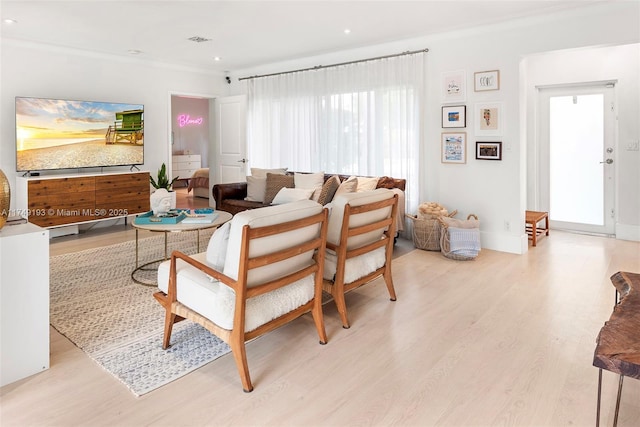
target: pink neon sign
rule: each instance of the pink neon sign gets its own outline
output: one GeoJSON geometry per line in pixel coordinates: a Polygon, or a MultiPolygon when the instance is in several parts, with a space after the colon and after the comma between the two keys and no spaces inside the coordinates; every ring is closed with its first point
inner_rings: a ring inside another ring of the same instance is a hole
{"type": "Polygon", "coordinates": [[[179,127],[184,127],[190,125],[201,125],[203,122],[203,117],[192,118],[187,114],[182,114],[177,117],[179,127]]]}

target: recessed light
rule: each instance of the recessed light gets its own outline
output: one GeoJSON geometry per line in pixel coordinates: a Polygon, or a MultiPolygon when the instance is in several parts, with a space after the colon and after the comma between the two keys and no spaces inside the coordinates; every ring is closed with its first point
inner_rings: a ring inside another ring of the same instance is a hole
{"type": "Polygon", "coordinates": [[[215,61],[220,61],[221,59],[221,58],[217,56],[213,58],[215,61]]]}
{"type": "Polygon", "coordinates": [[[344,30],[345,35],[346,34],[350,34],[351,32],[351,30],[347,28],[347,29],[344,30]]]}
{"type": "Polygon", "coordinates": [[[3,22],[9,24],[14,24],[18,22],[17,20],[8,18],[6,19],[4,19],[3,22]]]}
{"type": "Polygon", "coordinates": [[[137,49],[129,49],[127,52],[132,55],[137,55],[142,53],[142,51],[137,49]]]}

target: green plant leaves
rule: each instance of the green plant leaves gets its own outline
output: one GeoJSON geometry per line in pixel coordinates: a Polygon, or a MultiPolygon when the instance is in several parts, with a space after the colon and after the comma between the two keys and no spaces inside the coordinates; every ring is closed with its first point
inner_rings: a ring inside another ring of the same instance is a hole
{"type": "Polygon", "coordinates": [[[150,183],[153,187],[157,189],[162,188],[169,190],[171,190],[173,184],[179,177],[176,176],[173,180],[169,181],[166,171],[166,167],[165,163],[163,163],[157,174],[157,181],[150,175],[150,183]]]}

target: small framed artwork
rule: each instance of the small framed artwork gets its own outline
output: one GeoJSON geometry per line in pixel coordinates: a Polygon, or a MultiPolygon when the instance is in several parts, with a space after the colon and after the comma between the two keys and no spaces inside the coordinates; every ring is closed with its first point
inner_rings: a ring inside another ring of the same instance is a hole
{"type": "Polygon", "coordinates": [[[466,133],[464,132],[459,133],[447,132],[442,132],[441,151],[442,149],[441,158],[442,163],[459,163],[463,164],[466,163],[466,133]]]}
{"type": "Polygon", "coordinates": [[[442,128],[466,128],[466,106],[462,105],[455,106],[442,106],[442,128]]]}
{"type": "Polygon", "coordinates": [[[500,86],[500,74],[499,70],[493,70],[489,71],[485,71],[479,72],[474,73],[474,91],[478,92],[483,91],[488,91],[499,90],[500,86]]]}
{"type": "Polygon", "coordinates": [[[442,73],[442,103],[453,103],[466,101],[466,73],[463,69],[458,71],[442,73]]]}
{"type": "Polygon", "coordinates": [[[485,160],[502,160],[502,142],[492,142],[476,141],[476,159],[485,160]]]}
{"type": "Polygon", "coordinates": [[[475,105],[475,134],[478,136],[497,136],[502,134],[503,124],[503,114],[502,103],[483,103],[475,105]]]}

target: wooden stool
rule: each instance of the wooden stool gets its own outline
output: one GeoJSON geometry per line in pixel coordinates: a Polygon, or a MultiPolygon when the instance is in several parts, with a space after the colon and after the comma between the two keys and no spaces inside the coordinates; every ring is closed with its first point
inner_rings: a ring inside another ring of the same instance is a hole
{"type": "Polygon", "coordinates": [[[537,243],[537,237],[540,235],[544,235],[549,236],[549,220],[547,212],[526,211],[525,220],[526,226],[525,224],[526,231],[529,236],[529,240],[532,240],[532,246],[536,247],[537,243]],[[544,228],[539,228],[538,223],[544,219],[545,222],[544,228]]]}

